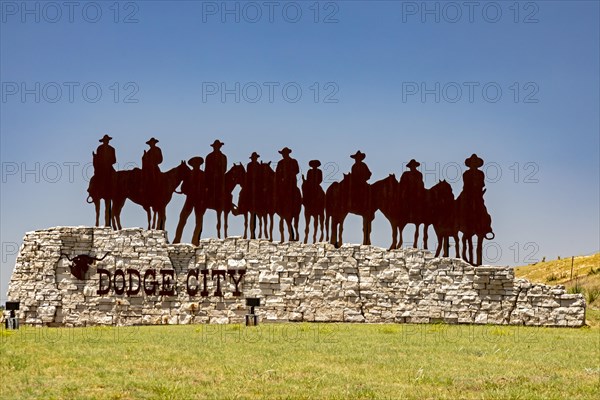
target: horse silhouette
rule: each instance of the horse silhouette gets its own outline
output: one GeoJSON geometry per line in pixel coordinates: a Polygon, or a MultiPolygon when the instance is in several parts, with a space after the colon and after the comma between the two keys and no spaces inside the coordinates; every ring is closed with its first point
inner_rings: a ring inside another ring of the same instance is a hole
{"type": "Polygon", "coordinates": [[[483,240],[493,240],[495,237],[491,224],[491,217],[487,210],[483,201],[483,196],[486,190],[484,189],[481,195],[481,200],[478,205],[471,208],[472,202],[468,207],[465,205],[466,201],[461,194],[457,200],[457,212],[458,228],[462,233],[462,258],[466,261],[477,266],[482,264],[482,258],[483,240]],[[473,258],[473,237],[477,236],[476,259],[473,258]]]}
{"type": "Polygon", "coordinates": [[[161,172],[158,178],[158,183],[151,194],[149,199],[148,192],[144,193],[142,189],[141,170],[136,168],[132,170],[117,171],[116,176],[113,200],[113,225],[114,229],[122,229],[120,216],[123,207],[127,199],[142,206],[147,213],[148,219],[148,229],[160,229],[164,230],[166,219],[166,206],[170,201],[175,190],[181,183],[185,177],[189,174],[190,170],[183,160],[179,165],[166,172],[161,172]],[[151,211],[155,212],[151,216],[151,211]]]}
{"type": "Polygon", "coordinates": [[[335,182],[330,185],[326,192],[325,201],[325,208],[327,229],[330,234],[329,241],[337,247],[340,247],[343,243],[343,224],[345,219],[349,213],[355,214],[361,216],[363,220],[363,244],[370,245],[370,235],[372,223],[377,208],[372,200],[370,185],[367,184],[367,190],[362,189],[360,194],[352,190],[352,182],[349,174],[344,174],[341,182],[335,182]]]}
{"type": "Polygon", "coordinates": [[[399,226],[398,207],[400,206],[399,195],[399,184],[394,174],[390,174],[387,178],[377,181],[371,185],[371,194],[375,207],[382,212],[382,213],[390,223],[392,231],[392,242],[389,248],[389,250],[397,249],[398,241],[399,226]]]}
{"type": "Polygon", "coordinates": [[[305,232],[304,243],[307,244],[311,217],[314,222],[313,243],[316,243],[317,232],[320,225],[320,237],[319,241],[323,241],[324,236],[325,208],[325,191],[321,188],[321,183],[323,179],[322,172],[318,167],[322,164],[317,160],[313,160],[308,163],[313,168],[307,172],[307,178],[302,177],[302,202],[304,207],[305,225],[305,232]]]}
{"type": "Polygon", "coordinates": [[[427,234],[429,225],[433,226],[437,239],[437,246],[435,256],[437,257],[442,253],[444,257],[449,257],[450,238],[454,238],[456,253],[456,258],[460,257],[459,249],[458,226],[456,211],[456,205],[450,184],[445,180],[441,180],[431,188],[426,190],[425,201],[424,224],[424,248],[427,249],[427,234]]]}
{"type": "Polygon", "coordinates": [[[216,228],[218,238],[221,238],[221,216],[223,216],[223,231],[224,237],[228,237],[228,215],[234,210],[233,201],[233,191],[237,185],[243,186],[245,174],[244,166],[240,163],[239,165],[234,164],[230,170],[225,173],[223,190],[217,189],[217,193],[210,194],[210,188],[207,188],[208,192],[207,208],[215,211],[217,216],[217,223],[216,228]]]}

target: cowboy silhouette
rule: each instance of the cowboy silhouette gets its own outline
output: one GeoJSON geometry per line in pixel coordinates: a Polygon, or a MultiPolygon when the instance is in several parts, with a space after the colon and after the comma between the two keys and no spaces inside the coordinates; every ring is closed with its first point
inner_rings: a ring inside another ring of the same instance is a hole
{"type": "Polygon", "coordinates": [[[227,169],[227,157],[220,150],[224,143],[217,139],[210,145],[213,147],[213,151],[206,156],[205,165],[206,184],[208,193],[208,205],[210,208],[214,208],[216,204],[221,202],[224,194],[225,186],[225,176],[227,169]]]}
{"type": "Polygon", "coordinates": [[[296,186],[297,180],[297,175],[300,171],[298,161],[290,157],[292,150],[286,147],[278,152],[282,155],[282,159],[277,163],[276,172],[276,182],[281,190],[285,190],[290,188],[296,186]]]}
{"type": "Polygon", "coordinates": [[[407,166],[409,170],[404,172],[401,177],[399,182],[400,198],[408,214],[409,221],[413,222],[416,218],[420,218],[423,210],[423,205],[425,194],[425,188],[422,173],[416,169],[421,164],[414,159],[411,159],[407,166]]]}
{"type": "Polygon", "coordinates": [[[348,200],[351,208],[364,207],[368,199],[367,195],[369,186],[367,182],[370,178],[372,174],[367,165],[363,162],[367,155],[359,150],[355,154],[350,156],[355,161],[351,168],[351,172],[349,176],[350,180],[350,197],[348,200]]]}
{"type": "Polygon", "coordinates": [[[485,179],[484,172],[478,169],[484,164],[483,159],[479,158],[476,154],[473,154],[465,160],[465,165],[470,168],[463,173],[463,193],[465,197],[472,199],[479,199],[483,200],[483,194],[485,183],[485,179]]]}
{"type": "Polygon", "coordinates": [[[302,192],[305,220],[305,234],[304,243],[307,243],[310,223],[310,218],[314,218],[314,223],[313,242],[316,242],[317,231],[320,223],[321,231],[321,235],[319,240],[323,241],[323,233],[325,213],[325,193],[321,186],[323,180],[323,176],[322,172],[319,168],[321,164],[319,160],[311,160],[308,165],[312,168],[307,171],[307,176],[302,185],[302,192]]]}
{"type": "Polygon", "coordinates": [[[163,160],[162,152],[160,148],[155,145],[160,141],[153,137],[145,143],[151,148],[144,151],[142,158],[142,193],[148,202],[152,202],[151,195],[156,189],[155,185],[159,185],[160,174],[161,172],[159,166],[163,160]]]}
{"type": "Polygon", "coordinates": [[[254,211],[256,208],[258,203],[262,197],[260,181],[261,181],[261,164],[257,161],[260,156],[257,152],[253,152],[250,158],[251,161],[247,164],[244,187],[245,196],[244,203],[248,208],[250,210],[254,211]]]}
{"type": "Polygon", "coordinates": [[[297,186],[297,176],[300,171],[298,161],[290,157],[291,149],[286,147],[279,151],[283,158],[277,164],[275,172],[275,208],[277,213],[280,217],[280,231],[283,239],[283,221],[287,222],[290,240],[298,240],[298,232],[292,228],[292,224],[297,227],[300,210],[302,201],[300,192],[297,186]]]}
{"type": "Polygon", "coordinates": [[[186,200],[180,214],[178,225],[173,243],[180,243],[183,231],[188,218],[193,210],[195,214],[196,222],[192,239],[192,244],[198,246],[202,228],[203,216],[206,210],[205,201],[206,192],[205,177],[205,172],[200,169],[205,160],[201,157],[194,157],[188,160],[188,164],[192,167],[191,171],[183,180],[181,188],[181,192],[186,195],[186,200]]]}
{"type": "Polygon", "coordinates": [[[308,163],[311,169],[307,171],[306,184],[311,187],[315,187],[320,186],[323,180],[323,174],[319,167],[321,166],[321,162],[318,160],[312,160],[308,163]]]}
{"type": "Polygon", "coordinates": [[[93,163],[95,180],[94,185],[94,190],[96,190],[98,194],[105,196],[110,195],[111,189],[111,180],[115,170],[113,166],[116,162],[116,154],[115,149],[108,144],[112,138],[106,134],[99,140],[102,144],[98,146],[95,153],[93,153],[93,163]]]}
{"type": "Polygon", "coordinates": [[[113,165],[116,163],[116,154],[115,149],[108,144],[113,138],[106,134],[99,140],[102,144],[97,147],[96,152],[93,159],[94,170],[94,174],[100,176],[110,176],[111,173],[115,172],[113,165]]]}

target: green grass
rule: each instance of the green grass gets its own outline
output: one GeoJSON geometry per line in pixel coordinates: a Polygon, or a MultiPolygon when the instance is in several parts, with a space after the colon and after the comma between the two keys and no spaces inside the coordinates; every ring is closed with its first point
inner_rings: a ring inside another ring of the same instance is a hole
{"type": "Polygon", "coordinates": [[[352,399],[390,398],[422,399],[433,398],[462,399],[591,399],[600,396],[600,311],[590,310],[591,327],[576,329],[540,328],[509,326],[334,324],[265,324],[252,328],[236,325],[219,326],[215,325],[94,328],[23,328],[16,332],[0,332],[0,399],[196,399],[313,398],[352,399]]]}

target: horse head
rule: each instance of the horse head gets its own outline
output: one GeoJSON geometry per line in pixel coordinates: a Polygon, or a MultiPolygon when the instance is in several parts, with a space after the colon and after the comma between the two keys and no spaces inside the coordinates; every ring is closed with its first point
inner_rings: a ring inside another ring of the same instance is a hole
{"type": "Polygon", "coordinates": [[[235,163],[226,174],[226,180],[230,183],[235,187],[235,185],[242,185],[245,177],[246,172],[244,167],[242,163],[237,164],[235,163]]]}

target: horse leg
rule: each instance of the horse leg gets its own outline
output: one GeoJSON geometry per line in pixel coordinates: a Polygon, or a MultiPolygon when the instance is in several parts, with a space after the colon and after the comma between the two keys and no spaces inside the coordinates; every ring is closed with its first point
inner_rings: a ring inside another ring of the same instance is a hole
{"type": "Polygon", "coordinates": [[[390,222],[391,223],[392,231],[392,242],[390,247],[389,250],[392,250],[396,248],[397,244],[397,227],[394,223],[390,222]]]}
{"type": "Polygon", "coordinates": [[[319,215],[318,213],[318,220],[320,227],[320,235],[319,242],[323,242],[324,236],[324,214],[322,211],[319,215]]]}
{"type": "Polygon", "coordinates": [[[468,241],[468,258],[469,258],[468,262],[472,264],[473,264],[473,236],[469,236],[468,241]]]}
{"type": "Polygon", "coordinates": [[[290,218],[286,220],[288,231],[288,236],[289,240],[287,241],[294,241],[297,239],[296,236],[297,235],[294,231],[293,222],[292,218],[290,218]]]}
{"type": "Polygon", "coordinates": [[[398,239],[398,243],[397,248],[402,248],[403,244],[403,230],[405,226],[406,225],[399,224],[398,227],[398,233],[399,231],[398,239]]]}
{"type": "Polygon", "coordinates": [[[319,227],[319,216],[317,215],[313,215],[313,243],[317,243],[317,234],[319,227]]]}
{"type": "Polygon", "coordinates": [[[478,266],[482,265],[483,261],[482,258],[483,242],[484,236],[478,233],[477,238],[477,244],[476,253],[477,261],[476,265],[478,266]]]}
{"type": "Polygon", "coordinates": [[[428,229],[430,224],[426,223],[424,223],[423,240],[424,245],[424,249],[427,250],[428,248],[428,229]]]}
{"type": "Polygon", "coordinates": [[[151,228],[152,216],[151,211],[149,207],[145,208],[147,213],[148,225],[148,230],[152,229],[151,228]]]}
{"type": "Polygon", "coordinates": [[[273,214],[269,214],[269,241],[273,242],[273,236],[274,220],[274,216],[273,214]]]}
{"type": "Polygon", "coordinates": [[[343,245],[343,225],[344,219],[340,219],[339,224],[339,230],[338,243],[340,247],[343,245]]]}
{"type": "Polygon", "coordinates": [[[455,250],[456,258],[460,258],[459,247],[459,241],[458,234],[454,234],[453,237],[455,241],[455,250]]]}
{"type": "Polygon", "coordinates": [[[463,260],[468,262],[467,255],[466,250],[467,252],[467,239],[466,234],[463,233],[462,238],[462,258],[463,260]]]}
{"type": "Polygon", "coordinates": [[[414,237],[413,248],[417,248],[418,246],[419,229],[420,225],[419,223],[415,223],[415,232],[414,237]]]}
{"type": "Polygon", "coordinates": [[[244,213],[244,232],[243,239],[247,239],[248,220],[248,213],[244,213]]]}
{"type": "Polygon", "coordinates": [[[221,211],[217,211],[217,226],[216,224],[217,234],[218,238],[221,239],[221,211]]]}
{"type": "MultiPolygon", "coordinates": [[[[443,236],[436,232],[438,243],[435,254],[435,257],[438,257],[441,251],[444,239],[443,236]]],[[[446,256],[445,254],[444,256],[446,256]]]]}
{"type": "Polygon", "coordinates": [[[258,230],[258,238],[261,239],[263,235],[263,217],[261,216],[259,216],[257,217],[259,225],[258,230]]]}
{"type": "Polygon", "coordinates": [[[229,212],[228,210],[224,210],[223,212],[224,222],[224,237],[227,238],[228,236],[228,216],[229,212]]]}
{"type": "Polygon", "coordinates": [[[308,240],[309,231],[310,221],[310,216],[308,212],[305,207],[304,213],[305,221],[305,229],[304,244],[307,244],[308,240]]]}
{"type": "Polygon", "coordinates": [[[99,225],[100,204],[101,200],[99,198],[98,200],[94,199],[95,212],[96,212],[95,226],[98,227],[99,225]]]}
{"type": "Polygon", "coordinates": [[[280,217],[279,227],[280,233],[281,243],[285,242],[284,241],[284,223],[283,218],[280,217]]]}
{"type": "Polygon", "coordinates": [[[330,216],[326,217],[329,219],[328,228],[330,228],[331,232],[330,239],[330,243],[334,245],[335,246],[337,246],[337,221],[330,216]]]}
{"type": "Polygon", "coordinates": [[[363,245],[368,245],[368,223],[367,218],[363,216],[363,245]]]}
{"type": "Polygon", "coordinates": [[[106,226],[110,227],[111,225],[111,201],[108,199],[104,199],[105,213],[105,228],[106,226]]]}

